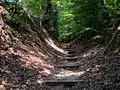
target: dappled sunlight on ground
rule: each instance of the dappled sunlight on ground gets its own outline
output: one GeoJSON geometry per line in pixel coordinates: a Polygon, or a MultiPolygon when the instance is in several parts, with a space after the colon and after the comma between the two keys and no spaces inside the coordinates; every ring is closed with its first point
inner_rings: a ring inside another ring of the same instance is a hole
{"type": "Polygon", "coordinates": [[[7,51],[1,50],[0,53],[2,55],[8,54],[12,54],[21,56],[21,59],[19,59],[23,62],[23,66],[28,67],[32,67],[37,69],[40,70],[40,73],[43,72],[46,74],[44,75],[51,74],[54,69],[54,65],[50,62],[50,60],[46,54],[46,56],[44,55],[40,52],[39,53],[41,54],[37,54],[33,51],[32,50],[28,52],[25,52],[19,49],[18,50],[13,48],[9,48],[7,51]]]}
{"type": "Polygon", "coordinates": [[[14,87],[18,88],[18,87],[23,89],[21,90],[27,90],[22,88],[27,88],[26,84],[27,85],[28,85],[32,83],[36,84],[38,83],[37,81],[42,79],[42,78],[46,77],[51,74],[54,73],[54,62],[53,64],[52,59],[49,55],[45,54],[42,54],[44,53],[38,50],[37,51],[36,53],[35,46],[33,50],[32,50],[30,46],[29,49],[27,51],[22,49],[18,47],[10,47],[12,48],[8,48],[8,50],[0,50],[0,63],[1,61],[0,66],[1,64],[0,70],[0,74],[1,72],[0,76],[2,75],[2,77],[0,77],[0,86],[1,85],[0,89],[3,88],[5,87],[3,86],[7,86],[9,89],[14,87]],[[4,82],[6,83],[1,83],[4,82]],[[23,85],[25,86],[22,86],[23,85]]]}
{"type": "Polygon", "coordinates": [[[62,71],[58,74],[57,74],[54,76],[58,79],[63,79],[61,78],[66,79],[71,79],[69,80],[73,79],[76,79],[80,76],[86,73],[84,72],[86,71],[80,71],[76,72],[67,70],[63,70],[65,71],[62,71]]]}

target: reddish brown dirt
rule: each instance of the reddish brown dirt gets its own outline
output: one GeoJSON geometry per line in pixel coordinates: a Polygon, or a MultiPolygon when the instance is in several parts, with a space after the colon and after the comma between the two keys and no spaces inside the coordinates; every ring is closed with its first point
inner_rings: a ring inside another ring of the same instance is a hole
{"type": "MultiPolygon", "coordinates": [[[[48,76],[49,75],[54,73],[55,71],[54,63],[56,59],[56,54],[60,52],[58,52],[54,50],[49,46],[45,43],[39,40],[39,37],[34,38],[34,39],[28,35],[27,37],[22,36],[25,38],[24,40],[19,38],[17,38],[13,41],[5,41],[5,39],[4,38],[4,42],[1,43],[2,48],[0,50],[0,86],[1,84],[0,90],[2,90],[2,88],[2,87],[7,89],[5,90],[10,90],[10,89],[14,90],[18,89],[19,90],[28,90],[26,89],[30,86],[26,86],[32,83],[38,83],[36,82],[48,76]],[[10,42],[8,43],[12,45],[8,47],[6,47],[7,43],[5,42],[10,42]],[[4,46],[5,47],[7,48],[5,50],[4,46]]],[[[6,89],[3,89],[4,90],[6,89]]]]}

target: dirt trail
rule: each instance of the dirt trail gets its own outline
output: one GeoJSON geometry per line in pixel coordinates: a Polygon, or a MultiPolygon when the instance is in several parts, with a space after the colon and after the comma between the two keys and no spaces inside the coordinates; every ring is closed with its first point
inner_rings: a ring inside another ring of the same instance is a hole
{"type": "Polygon", "coordinates": [[[69,52],[65,55],[64,55],[57,60],[56,65],[57,70],[54,74],[50,75],[46,78],[44,80],[40,81],[43,85],[40,90],[119,90],[120,88],[120,71],[119,73],[120,68],[120,64],[117,63],[120,63],[120,57],[118,56],[103,56],[102,54],[103,48],[97,46],[90,49],[90,48],[86,50],[85,49],[85,48],[79,48],[78,46],[75,47],[65,47],[64,49],[68,51],[69,52]],[[81,53],[80,50],[80,49],[81,49],[81,53]],[[82,50],[83,49],[85,50],[82,50]]]}
{"type": "Polygon", "coordinates": [[[6,52],[5,53],[1,51],[0,54],[1,52],[0,61],[1,59],[0,66],[0,70],[1,74],[0,81],[1,86],[0,87],[6,87],[6,90],[57,90],[120,90],[120,56],[106,56],[102,55],[103,47],[97,46],[99,45],[93,46],[88,46],[87,48],[86,44],[82,43],[83,44],[76,44],[72,45],[66,44],[62,46],[64,50],[68,52],[67,54],[60,54],[53,50],[53,49],[44,47],[46,54],[41,52],[39,46],[34,47],[33,51],[33,46],[29,46],[33,44],[28,44],[30,53],[25,52],[27,53],[21,51],[20,48],[18,51],[18,49],[11,51],[13,49],[10,49],[6,52]],[[52,53],[54,53],[56,57],[54,57],[52,53]],[[49,56],[53,57],[52,58],[51,60],[49,56]],[[35,52],[35,51],[40,51],[36,53],[35,52]],[[47,56],[44,55],[49,55],[47,56]]]}

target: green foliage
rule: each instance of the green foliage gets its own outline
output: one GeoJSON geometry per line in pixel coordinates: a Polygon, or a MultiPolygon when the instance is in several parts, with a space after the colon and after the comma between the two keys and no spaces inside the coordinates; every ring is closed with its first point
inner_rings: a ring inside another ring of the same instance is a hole
{"type": "MultiPolygon", "coordinates": [[[[83,33],[86,33],[85,27],[86,28],[101,29],[103,26],[102,27],[102,23],[99,19],[100,15],[100,10],[101,12],[102,8],[103,7],[99,6],[102,2],[101,2],[98,0],[74,0],[76,1],[70,0],[59,0],[61,1],[53,0],[56,1],[58,7],[59,13],[58,18],[59,16],[58,20],[59,32],[59,39],[62,40],[67,40],[65,39],[71,40],[78,37],[79,36],[83,33]]],[[[92,31],[90,31],[92,34],[93,29],[92,31]]],[[[88,29],[90,30],[92,29],[88,29]]]]}
{"type": "Polygon", "coordinates": [[[102,15],[101,11],[103,10],[102,4],[104,3],[100,1],[102,0],[83,0],[85,1],[81,0],[77,0],[76,2],[75,0],[75,6],[74,10],[75,18],[74,18],[76,25],[76,29],[75,34],[76,36],[78,32],[84,32],[82,33],[81,33],[77,36],[81,36],[80,35],[85,38],[88,39],[90,38],[88,37],[92,37],[96,35],[97,33],[98,35],[98,32],[102,32],[100,31],[102,30],[104,26],[102,21],[100,20],[104,19],[100,16],[102,16],[101,13],[102,15]],[[91,29],[88,29],[86,32],[86,28],[89,28],[91,29]],[[96,29],[97,31],[96,33],[96,29]]]}
{"type": "Polygon", "coordinates": [[[74,2],[71,0],[54,0],[54,1],[57,5],[58,11],[59,9],[58,14],[58,25],[59,39],[62,40],[70,38],[69,39],[71,38],[70,35],[71,37],[74,29],[75,22],[74,21],[74,2]]]}
{"type": "MultiPolygon", "coordinates": [[[[48,5],[50,1],[51,0],[11,0],[13,4],[12,4],[7,7],[12,8],[16,8],[16,4],[17,6],[17,11],[16,15],[13,16],[17,18],[18,18],[23,15],[23,12],[25,12],[21,9],[19,8],[23,8],[27,13],[33,17],[35,21],[42,18],[43,19],[43,24],[46,24],[45,27],[50,27],[46,29],[49,29],[54,28],[54,30],[60,34],[58,35],[57,33],[56,36],[61,40],[72,40],[79,37],[80,38],[84,38],[88,39],[93,37],[96,35],[103,35],[105,29],[112,27],[115,24],[116,27],[119,24],[120,20],[119,21],[120,15],[120,5],[119,0],[52,0],[52,8],[48,10],[48,5]]],[[[4,2],[7,2],[7,0],[4,0],[4,2]]],[[[53,33],[52,31],[49,32],[53,33]]],[[[10,5],[10,2],[9,3],[10,5]]]]}
{"type": "Polygon", "coordinates": [[[120,1],[118,0],[104,0],[104,4],[106,8],[106,10],[111,14],[109,15],[120,14],[120,1]]]}
{"type": "Polygon", "coordinates": [[[88,39],[91,37],[94,37],[95,35],[102,34],[103,31],[104,33],[105,28],[112,27],[108,25],[112,22],[113,18],[114,20],[118,20],[116,19],[119,18],[120,10],[120,5],[119,0],[60,0],[62,1],[57,1],[57,3],[59,7],[59,33],[60,37],[59,38],[63,40],[66,39],[71,39],[69,40],[79,37],[83,36],[81,37],[88,39]],[[86,28],[91,28],[87,30],[86,29],[86,28]]]}
{"type": "Polygon", "coordinates": [[[23,6],[29,14],[36,16],[40,16],[40,15],[42,11],[43,0],[21,0],[23,6]]]}

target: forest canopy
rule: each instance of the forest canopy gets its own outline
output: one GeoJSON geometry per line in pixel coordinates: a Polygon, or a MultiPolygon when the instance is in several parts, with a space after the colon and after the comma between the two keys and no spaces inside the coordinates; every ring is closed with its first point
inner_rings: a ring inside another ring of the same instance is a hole
{"type": "Polygon", "coordinates": [[[11,16],[12,17],[11,20],[15,20],[16,17],[19,18],[17,17],[21,18],[24,14],[25,13],[29,14],[35,22],[41,22],[42,20],[43,27],[47,30],[50,35],[59,40],[73,40],[77,38],[79,39],[83,39],[85,40],[94,37],[94,36],[99,35],[103,37],[107,34],[111,35],[113,30],[118,27],[120,20],[120,5],[119,0],[3,0],[4,4],[6,5],[11,16]]]}

